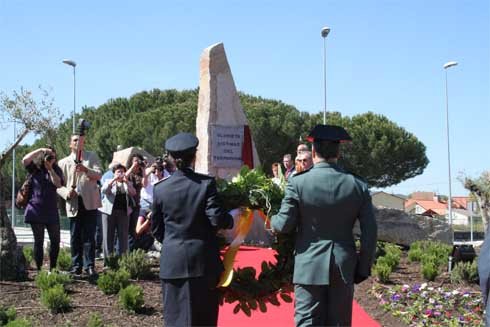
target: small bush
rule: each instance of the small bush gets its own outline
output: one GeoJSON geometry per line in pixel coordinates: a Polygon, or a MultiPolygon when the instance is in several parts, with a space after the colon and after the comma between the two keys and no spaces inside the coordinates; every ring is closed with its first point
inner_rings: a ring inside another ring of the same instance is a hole
{"type": "Polygon", "coordinates": [[[70,249],[65,248],[61,248],[59,253],[57,261],[57,268],[61,271],[68,271],[71,267],[71,261],[72,263],[70,249]]]}
{"type": "MultiPolygon", "coordinates": [[[[376,244],[375,258],[378,258],[384,256],[386,254],[385,249],[384,242],[378,241],[376,244]]],[[[360,242],[359,244],[359,251],[360,249],[360,242]]]]}
{"type": "Polygon", "coordinates": [[[66,294],[64,289],[62,285],[59,284],[52,287],[41,292],[41,303],[49,309],[54,313],[63,312],[70,308],[70,297],[66,294]]]}
{"type": "Polygon", "coordinates": [[[33,251],[33,247],[31,246],[24,246],[23,249],[23,253],[26,260],[27,265],[30,266],[33,260],[34,256],[33,251]]]}
{"type": "Polygon", "coordinates": [[[117,271],[119,268],[119,261],[120,257],[115,254],[112,254],[106,258],[104,258],[105,266],[114,271],[117,271]]]}
{"type": "Polygon", "coordinates": [[[16,316],[16,309],[13,307],[0,306],[0,326],[2,326],[6,324],[10,321],[11,321],[15,320],[16,316]]]}
{"type": "Polygon", "coordinates": [[[72,281],[71,277],[69,275],[63,274],[56,272],[49,273],[45,271],[42,271],[37,275],[35,280],[36,284],[36,286],[42,290],[46,290],[51,288],[59,284],[63,286],[64,288],[64,286],[72,281]]]}
{"type": "Polygon", "coordinates": [[[151,275],[151,262],[147,259],[143,250],[139,249],[135,251],[133,251],[123,255],[119,260],[119,264],[120,268],[125,270],[129,272],[131,277],[135,279],[139,279],[147,277],[151,275]]]}
{"type": "Polygon", "coordinates": [[[460,262],[455,265],[451,272],[451,283],[461,283],[465,281],[469,283],[478,283],[479,281],[478,269],[477,262],[473,261],[474,262],[460,262]]]}
{"type": "Polygon", "coordinates": [[[116,272],[112,271],[108,271],[100,275],[97,281],[98,287],[106,294],[116,294],[122,289],[128,286],[129,282],[130,275],[125,269],[121,269],[116,272]]]}
{"type": "Polygon", "coordinates": [[[411,262],[420,262],[423,255],[423,251],[419,248],[413,248],[411,247],[408,253],[408,260],[411,262]]]}
{"type": "Polygon", "coordinates": [[[391,267],[386,261],[382,260],[385,257],[381,257],[373,268],[373,274],[377,277],[380,282],[385,283],[389,281],[389,277],[392,271],[391,267]]]}
{"type": "Polygon", "coordinates": [[[439,267],[447,265],[448,261],[448,257],[452,251],[452,246],[440,242],[434,241],[416,241],[411,246],[411,250],[418,249],[422,252],[422,256],[427,255],[432,256],[436,258],[436,263],[439,267]]]}
{"type": "Polygon", "coordinates": [[[99,314],[97,313],[93,313],[90,317],[88,322],[87,327],[103,327],[104,325],[103,321],[99,314]]]}
{"type": "Polygon", "coordinates": [[[12,321],[11,321],[4,326],[7,327],[31,327],[32,325],[32,324],[28,319],[24,318],[20,318],[12,321]]]}
{"type": "Polygon", "coordinates": [[[426,253],[428,254],[423,254],[420,261],[423,264],[430,264],[428,263],[438,266],[438,258],[434,255],[430,253],[426,253]]]}
{"type": "Polygon", "coordinates": [[[398,245],[390,243],[386,243],[384,248],[386,253],[391,253],[396,255],[401,256],[402,252],[401,248],[398,245]]]}
{"type": "Polygon", "coordinates": [[[391,268],[393,270],[399,265],[400,259],[400,255],[395,253],[389,252],[384,256],[384,257],[391,268]]]}
{"type": "Polygon", "coordinates": [[[432,261],[428,261],[428,262],[423,263],[421,268],[422,274],[423,278],[429,281],[434,281],[438,274],[438,267],[436,263],[432,261]]]}
{"type": "Polygon", "coordinates": [[[143,307],[144,303],[143,290],[140,286],[136,285],[130,285],[123,289],[119,293],[119,303],[122,308],[127,311],[131,313],[135,313],[139,311],[143,307]]]}

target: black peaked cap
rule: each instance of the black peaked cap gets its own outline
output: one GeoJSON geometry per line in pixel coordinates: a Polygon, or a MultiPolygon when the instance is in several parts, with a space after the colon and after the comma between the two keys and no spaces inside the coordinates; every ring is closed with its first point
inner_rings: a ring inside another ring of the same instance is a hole
{"type": "Polygon", "coordinates": [[[189,151],[193,151],[198,147],[199,141],[197,137],[190,133],[184,133],[182,132],[177,134],[166,140],[165,144],[165,148],[168,152],[175,153],[184,153],[189,151]]]}
{"type": "Polygon", "coordinates": [[[331,125],[325,125],[319,124],[314,127],[309,134],[307,138],[308,142],[321,141],[341,142],[346,142],[353,141],[351,137],[345,129],[339,126],[331,125]]]}

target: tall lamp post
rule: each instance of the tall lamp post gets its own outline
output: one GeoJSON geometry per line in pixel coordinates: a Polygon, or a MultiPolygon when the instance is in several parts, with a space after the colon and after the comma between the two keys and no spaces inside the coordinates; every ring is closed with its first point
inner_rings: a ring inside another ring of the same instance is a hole
{"type": "Polygon", "coordinates": [[[65,59],[62,61],[65,65],[66,64],[73,67],[73,104],[72,123],[72,128],[74,134],[75,132],[75,124],[76,104],[76,80],[75,76],[76,72],[76,62],[72,60],[65,59]]]}
{"type": "MultiPolygon", "coordinates": [[[[449,193],[448,204],[449,224],[452,229],[452,199],[451,176],[450,152],[450,141],[449,122],[448,99],[448,80],[447,75],[448,77],[447,70],[448,68],[456,66],[458,63],[455,61],[451,61],[444,64],[443,67],[445,71],[445,76],[446,110],[446,119],[447,141],[447,149],[448,169],[449,193]]],[[[453,236],[454,239],[454,233],[453,236]]]]}
{"type": "Polygon", "coordinates": [[[321,35],[324,41],[324,89],[324,106],[323,123],[325,126],[326,122],[327,105],[326,84],[326,39],[330,31],[330,27],[323,27],[321,31],[321,35]]]}

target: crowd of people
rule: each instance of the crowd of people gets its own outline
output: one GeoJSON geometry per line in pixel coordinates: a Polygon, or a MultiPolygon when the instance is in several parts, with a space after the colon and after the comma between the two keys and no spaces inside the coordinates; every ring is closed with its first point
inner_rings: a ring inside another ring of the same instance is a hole
{"type": "Polygon", "coordinates": [[[47,230],[50,242],[49,259],[49,270],[55,269],[60,247],[60,218],[58,204],[58,197],[64,199],[66,204],[66,213],[70,223],[70,246],[72,261],[71,274],[80,275],[84,272],[90,277],[96,277],[95,260],[103,257],[105,265],[111,256],[119,256],[131,250],[140,249],[147,251],[152,249],[159,250],[159,246],[152,235],[150,227],[151,206],[153,199],[153,187],[157,182],[170,175],[174,168],[172,161],[168,158],[158,157],[151,165],[141,154],[135,154],[128,160],[131,164],[128,169],[123,163],[112,162],[104,174],[97,153],[82,150],[80,163],[76,163],[76,151],[80,136],[72,135],[69,143],[70,155],[58,161],[55,149],[49,146],[37,149],[25,155],[21,162],[27,170],[30,183],[30,195],[25,210],[25,222],[31,226],[34,239],[34,256],[37,269],[41,270],[43,263],[44,230],[47,230]]]}
{"type": "Polygon", "coordinates": [[[282,171],[281,164],[277,162],[273,163],[271,168],[272,172],[272,179],[277,185],[283,186],[287,181],[289,177],[301,172],[308,170],[313,167],[312,153],[307,144],[301,142],[297,147],[295,159],[293,163],[291,154],[284,154],[283,159],[284,172],[282,171]]]}

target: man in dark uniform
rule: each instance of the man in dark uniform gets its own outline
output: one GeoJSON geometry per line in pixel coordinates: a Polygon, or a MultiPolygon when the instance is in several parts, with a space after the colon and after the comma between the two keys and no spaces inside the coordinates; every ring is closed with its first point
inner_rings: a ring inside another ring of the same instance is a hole
{"type": "Polygon", "coordinates": [[[233,227],[233,218],[221,208],[218,200],[215,178],[193,172],[198,140],[194,135],[187,133],[180,133],[167,140],[165,146],[170,155],[175,161],[177,168],[173,175],[155,184],[152,211],[152,232],[156,239],[162,243],[160,266],[160,278],[162,282],[163,304],[163,316],[166,326],[216,326],[218,314],[218,291],[216,287],[223,270],[216,233],[220,229],[228,229],[233,227]]]}
{"type": "Polygon", "coordinates": [[[489,298],[490,292],[489,287],[490,289],[490,228],[486,232],[486,236],[483,244],[480,250],[480,254],[478,260],[478,268],[480,283],[481,290],[484,304],[486,308],[485,323],[485,327],[490,327],[490,303],[489,298]]]}
{"type": "Polygon", "coordinates": [[[340,142],[352,140],[342,127],[327,125],[318,125],[311,131],[308,141],[313,142],[312,151],[314,166],[310,169],[295,175],[289,180],[279,213],[272,217],[271,225],[274,232],[295,233],[295,262],[293,280],[295,287],[295,322],[297,326],[351,326],[354,283],[360,283],[369,276],[374,257],[377,237],[377,226],[373,212],[371,198],[367,185],[354,175],[345,172],[337,166],[340,142]],[[359,220],[362,234],[360,253],[357,255],[352,231],[355,221],[359,220]]]}

